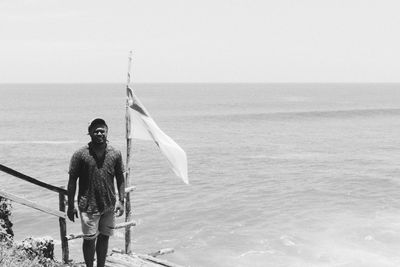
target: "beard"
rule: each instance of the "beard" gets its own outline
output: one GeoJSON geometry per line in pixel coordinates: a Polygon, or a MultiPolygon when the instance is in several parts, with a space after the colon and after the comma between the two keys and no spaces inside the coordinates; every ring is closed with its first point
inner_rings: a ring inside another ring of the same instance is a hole
{"type": "Polygon", "coordinates": [[[97,145],[104,144],[107,142],[107,136],[91,136],[91,140],[93,144],[99,144],[97,145]]]}

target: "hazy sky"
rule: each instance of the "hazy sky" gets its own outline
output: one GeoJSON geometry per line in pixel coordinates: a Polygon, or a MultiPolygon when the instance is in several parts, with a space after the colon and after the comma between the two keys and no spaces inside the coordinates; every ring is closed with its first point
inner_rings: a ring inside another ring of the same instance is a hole
{"type": "Polygon", "coordinates": [[[134,51],[134,82],[400,82],[400,1],[370,0],[205,0],[141,0],[110,1],[100,0],[0,0],[0,83],[11,82],[115,82],[122,83],[126,81],[127,58],[129,50],[134,51]]]}

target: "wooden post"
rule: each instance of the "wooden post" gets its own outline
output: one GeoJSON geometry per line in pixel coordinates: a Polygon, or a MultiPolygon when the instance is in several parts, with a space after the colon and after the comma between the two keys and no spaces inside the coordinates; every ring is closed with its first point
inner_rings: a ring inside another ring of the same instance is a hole
{"type": "MultiPolygon", "coordinates": [[[[64,263],[68,263],[69,259],[69,255],[68,242],[66,235],[67,235],[66,223],[66,219],[60,217],[59,220],[60,232],[60,236],[62,248],[62,258],[64,263]]],[[[65,213],[65,195],[61,193],[59,193],[59,210],[64,213],[65,213]]]]}
{"type": "MultiPolygon", "coordinates": [[[[130,164],[129,166],[130,161],[131,141],[130,135],[131,125],[129,107],[129,90],[131,70],[132,58],[132,51],[130,51],[128,62],[127,82],[127,86],[126,115],[126,131],[127,149],[126,166],[125,187],[130,187],[130,164]]],[[[127,192],[125,202],[125,222],[130,222],[132,218],[131,206],[130,197],[130,192],[127,192]]],[[[125,227],[125,253],[129,254],[132,252],[131,243],[131,227],[125,227]]]]}
{"type": "MultiPolygon", "coordinates": [[[[132,252],[131,243],[131,227],[126,227],[125,230],[125,251],[128,255],[132,252]]],[[[126,193],[125,207],[126,213],[125,222],[129,222],[132,220],[132,216],[130,198],[130,191],[127,195],[126,193]]],[[[125,184],[129,186],[130,182],[129,183],[130,177],[130,172],[129,161],[130,157],[129,154],[131,153],[128,153],[127,160],[126,183],[125,184]]],[[[127,139],[127,148],[129,152],[129,150],[131,146],[131,139],[127,139]]]]}

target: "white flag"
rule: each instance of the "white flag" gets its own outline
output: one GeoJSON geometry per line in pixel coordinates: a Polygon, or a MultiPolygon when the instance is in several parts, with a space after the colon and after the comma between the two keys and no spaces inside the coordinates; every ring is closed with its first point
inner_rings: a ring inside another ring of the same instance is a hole
{"type": "Polygon", "coordinates": [[[127,122],[130,124],[128,132],[128,138],[132,138],[146,140],[153,140],[157,145],[168,160],[172,169],[177,176],[183,179],[183,181],[188,185],[187,157],[185,151],[175,142],[161,130],[150,116],[140,101],[131,88],[127,87],[130,121],[127,122]]]}

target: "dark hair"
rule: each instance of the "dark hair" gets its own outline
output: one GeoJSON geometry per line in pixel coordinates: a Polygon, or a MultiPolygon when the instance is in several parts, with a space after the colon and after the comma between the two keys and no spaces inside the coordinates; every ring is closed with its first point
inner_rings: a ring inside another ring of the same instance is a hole
{"type": "Polygon", "coordinates": [[[98,125],[102,125],[106,126],[107,130],[108,128],[108,127],[105,121],[106,120],[104,120],[100,118],[97,118],[93,120],[92,121],[88,127],[88,133],[89,131],[89,134],[92,129],[93,128],[98,125]]]}

